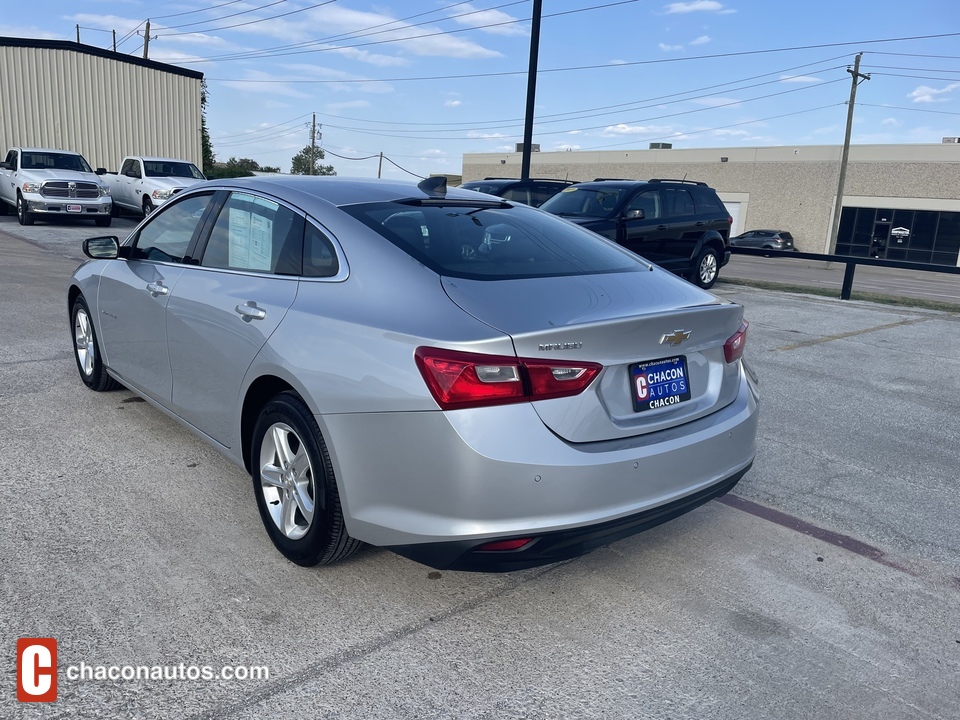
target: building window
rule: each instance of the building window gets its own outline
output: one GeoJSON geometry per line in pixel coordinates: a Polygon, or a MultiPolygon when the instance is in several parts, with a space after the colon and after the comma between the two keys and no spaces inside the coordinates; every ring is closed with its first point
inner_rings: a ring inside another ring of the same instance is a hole
{"type": "Polygon", "coordinates": [[[960,255],[960,212],[897,210],[881,208],[861,208],[847,207],[842,209],[835,254],[862,257],[872,256],[886,259],[956,266],[960,255]]]}

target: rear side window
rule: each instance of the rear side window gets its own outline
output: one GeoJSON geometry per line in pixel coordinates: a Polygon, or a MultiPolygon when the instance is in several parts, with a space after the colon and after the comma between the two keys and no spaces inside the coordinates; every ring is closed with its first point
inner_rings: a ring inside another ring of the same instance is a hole
{"type": "Polygon", "coordinates": [[[334,277],[339,271],[339,262],[332,243],[328,237],[313,224],[308,222],[305,229],[303,252],[303,275],[309,277],[334,277]]]}
{"type": "Polygon", "coordinates": [[[504,208],[452,203],[412,207],[397,203],[381,203],[347,206],[341,208],[387,240],[440,275],[483,280],[492,280],[637,271],[646,269],[635,256],[593,233],[548,214],[521,206],[504,208]]]}
{"type": "Polygon", "coordinates": [[[712,189],[699,186],[691,189],[693,190],[696,202],[702,212],[715,212],[727,215],[728,213],[722,202],[712,189]]]}
{"type": "Polygon", "coordinates": [[[695,208],[693,199],[688,190],[684,188],[669,187],[665,187],[661,189],[662,199],[665,206],[665,213],[667,217],[678,217],[695,215],[695,208]]]}
{"type": "Polygon", "coordinates": [[[201,265],[210,267],[281,274],[300,275],[304,226],[303,218],[288,208],[266,198],[243,192],[232,192],[220,212],[204,252],[201,265]]]}

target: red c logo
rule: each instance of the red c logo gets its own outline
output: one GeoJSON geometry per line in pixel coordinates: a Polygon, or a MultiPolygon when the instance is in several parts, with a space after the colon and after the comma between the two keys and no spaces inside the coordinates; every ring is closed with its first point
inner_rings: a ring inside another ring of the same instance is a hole
{"type": "Polygon", "coordinates": [[[57,698],[57,641],[52,638],[20,638],[17,642],[17,699],[21,702],[54,702],[57,698]]]}

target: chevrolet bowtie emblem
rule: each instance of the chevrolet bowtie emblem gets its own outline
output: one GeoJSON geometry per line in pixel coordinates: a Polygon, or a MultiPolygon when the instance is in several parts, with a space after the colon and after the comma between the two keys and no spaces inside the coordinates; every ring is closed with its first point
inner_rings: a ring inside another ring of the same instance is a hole
{"type": "Polygon", "coordinates": [[[678,329],[671,334],[665,334],[661,337],[660,344],[667,344],[676,346],[679,345],[690,337],[691,333],[692,332],[678,329]]]}

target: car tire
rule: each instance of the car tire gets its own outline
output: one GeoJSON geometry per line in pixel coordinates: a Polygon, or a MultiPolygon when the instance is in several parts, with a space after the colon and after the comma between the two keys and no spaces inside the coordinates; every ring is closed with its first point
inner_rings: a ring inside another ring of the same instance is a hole
{"type": "Polygon", "coordinates": [[[704,289],[710,289],[715,283],[719,274],[720,262],[720,258],[716,251],[710,247],[704,247],[698,255],[694,267],[693,280],[695,284],[704,289]]]}
{"type": "Polygon", "coordinates": [[[155,208],[150,198],[144,196],[142,204],[142,210],[144,217],[148,216],[153,212],[155,208]]]}
{"type": "Polygon", "coordinates": [[[100,392],[113,390],[120,387],[120,383],[109,375],[104,366],[95,329],[85,300],[81,294],[74,302],[71,311],[71,323],[73,328],[74,344],[74,354],[81,379],[87,387],[94,391],[100,392]]]}
{"type": "Polygon", "coordinates": [[[111,205],[111,217],[117,218],[121,216],[121,210],[119,206],[115,201],[111,205]]]}
{"type": "Polygon", "coordinates": [[[0,200],[0,216],[6,216],[8,213],[8,207],[6,202],[1,199],[0,200]]]}
{"type": "Polygon", "coordinates": [[[22,197],[22,196],[18,191],[16,198],[16,204],[18,223],[23,226],[29,226],[34,224],[34,215],[28,211],[26,202],[22,197]]]}
{"type": "Polygon", "coordinates": [[[105,217],[99,217],[95,218],[95,222],[96,226],[101,227],[109,227],[112,223],[112,216],[107,216],[105,217]]]}
{"type": "Polygon", "coordinates": [[[291,392],[283,392],[265,404],[255,425],[250,453],[250,467],[258,507],[265,529],[278,550],[292,562],[305,567],[328,564],[343,560],[354,552],[363,544],[347,534],[332,464],[326,445],[313,414],[299,396],[291,392]]]}

